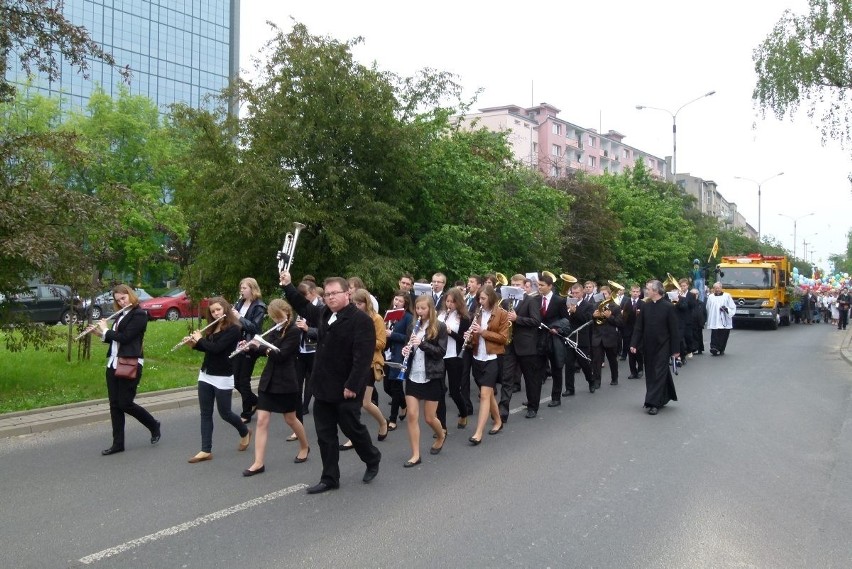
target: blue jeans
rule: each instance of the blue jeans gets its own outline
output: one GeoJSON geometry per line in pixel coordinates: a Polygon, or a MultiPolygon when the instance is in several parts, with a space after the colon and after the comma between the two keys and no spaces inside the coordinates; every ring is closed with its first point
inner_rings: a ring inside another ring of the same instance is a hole
{"type": "Polygon", "coordinates": [[[213,417],[213,405],[215,400],[220,417],[237,429],[241,437],[248,435],[248,427],[241,420],[239,416],[231,411],[232,389],[218,389],[204,381],[198,381],[198,396],[201,420],[202,451],[209,453],[212,449],[213,417]]]}

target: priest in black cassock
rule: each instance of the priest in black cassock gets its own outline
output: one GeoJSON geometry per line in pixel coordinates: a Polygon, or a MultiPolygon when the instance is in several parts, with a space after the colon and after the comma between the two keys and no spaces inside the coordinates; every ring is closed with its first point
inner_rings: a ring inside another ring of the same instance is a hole
{"type": "Polygon", "coordinates": [[[645,407],[650,415],[656,415],[659,409],[672,400],[677,401],[674,383],[670,369],[670,357],[679,357],[680,343],[679,326],[675,308],[665,295],[664,287],[659,280],[647,281],[644,305],[638,313],[630,345],[631,353],[642,352],[644,357],[646,389],[645,407]]]}

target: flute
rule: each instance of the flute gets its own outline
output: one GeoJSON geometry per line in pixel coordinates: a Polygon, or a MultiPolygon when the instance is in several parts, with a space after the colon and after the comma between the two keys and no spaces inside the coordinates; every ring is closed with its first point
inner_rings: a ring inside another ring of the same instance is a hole
{"type": "MultiPolygon", "coordinates": [[[[224,314],[211,322],[206,326],[198,332],[202,333],[216,324],[228,315],[224,314]]],[[[186,344],[192,340],[192,336],[188,336],[173,347],[170,351],[175,351],[180,347],[186,344]]]]}
{"type": "MultiPolygon", "coordinates": [[[[126,313],[130,309],[134,307],[132,305],[128,305],[103,320],[108,321],[114,319],[126,313]]],[[[78,341],[93,331],[99,325],[96,323],[88,327],[73,340],[78,341]]]]}
{"type": "MultiPolygon", "coordinates": [[[[272,332],[280,329],[287,326],[288,321],[286,318],[283,322],[277,323],[271,328],[262,334],[260,335],[255,335],[252,341],[256,339],[260,341],[264,341],[265,336],[272,332]]],[[[232,352],[229,356],[229,360],[230,359],[243,352],[248,351],[251,341],[246,342],[242,348],[239,347],[232,352]]],[[[278,350],[278,348],[272,345],[272,349],[278,350]]]]}

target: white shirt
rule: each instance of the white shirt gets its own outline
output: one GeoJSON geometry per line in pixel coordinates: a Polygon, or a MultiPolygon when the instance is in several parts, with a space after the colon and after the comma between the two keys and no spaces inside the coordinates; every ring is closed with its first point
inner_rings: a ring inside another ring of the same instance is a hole
{"type": "MultiPolygon", "coordinates": [[[[423,384],[428,383],[428,379],[426,375],[425,362],[425,355],[423,351],[419,349],[416,349],[411,364],[411,370],[409,374],[409,380],[415,383],[423,384]]],[[[428,323],[425,325],[420,327],[420,329],[416,335],[422,342],[425,335],[425,329],[428,325],[428,323]]]]}
{"type": "MultiPolygon", "coordinates": [[[[457,333],[460,326],[460,319],[457,311],[454,310],[450,313],[442,312],[437,319],[445,323],[448,333],[451,332],[457,333]]],[[[451,337],[447,343],[447,347],[444,359],[458,357],[458,355],[456,348],[456,341],[451,337]]]]}
{"type": "Polygon", "coordinates": [[[719,297],[712,293],[707,296],[707,329],[733,329],[732,319],[736,311],[736,305],[729,293],[723,292],[719,297]],[[726,308],[727,314],[721,309],[726,308]]]}
{"type": "MultiPolygon", "coordinates": [[[[480,361],[488,361],[497,359],[497,355],[487,353],[485,340],[480,333],[479,340],[476,353],[474,354],[474,358],[480,361]]],[[[492,315],[492,311],[483,309],[481,312],[480,330],[486,330],[489,321],[492,315]]]]}

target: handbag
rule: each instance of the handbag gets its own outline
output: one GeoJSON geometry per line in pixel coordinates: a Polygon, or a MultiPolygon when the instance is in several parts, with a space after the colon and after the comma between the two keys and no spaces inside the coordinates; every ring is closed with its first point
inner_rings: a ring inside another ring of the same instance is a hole
{"type": "Polygon", "coordinates": [[[138,370],[138,357],[117,357],[117,363],[114,375],[119,378],[134,380],[137,378],[138,370]]]}

